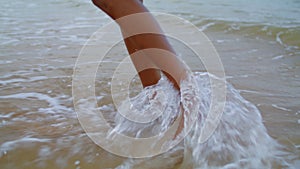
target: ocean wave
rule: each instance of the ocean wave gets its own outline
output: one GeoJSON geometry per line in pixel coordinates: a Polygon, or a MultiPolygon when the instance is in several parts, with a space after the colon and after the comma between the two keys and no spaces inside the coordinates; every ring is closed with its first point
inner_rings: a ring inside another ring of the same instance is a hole
{"type": "Polygon", "coordinates": [[[287,49],[297,49],[297,51],[300,47],[300,27],[298,26],[289,26],[285,27],[283,26],[281,27],[272,25],[257,23],[235,22],[226,21],[218,20],[208,20],[210,19],[206,20],[194,21],[197,27],[202,31],[214,31],[219,32],[230,33],[238,35],[252,37],[256,38],[257,37],[273,41],[283,46],[287,49]]]}

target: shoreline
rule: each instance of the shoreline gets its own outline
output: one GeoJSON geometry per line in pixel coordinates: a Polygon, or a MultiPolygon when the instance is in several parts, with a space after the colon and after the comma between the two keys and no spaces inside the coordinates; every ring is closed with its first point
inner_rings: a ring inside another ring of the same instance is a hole
{"type": "MultiPolygon", "coordinates": [[[[121,158],[108,153],[93,143],[82,130],[74,111],[72,99],[72,75],[75,62],[82,47],[91,34],[109,20],[93,8],[91,4],[83,3],[75,8],[71,1],[58,4],[53,3],[42,12],[37,10],[36,6],[21,10],[28,19],[28,23],[17,17],[23,17],[23,13],[19,12],[13,17],[8,16],[3,17],[3,28],[5,32],[1,41],[3,50],[0,65],[0,106],[2,111],[0,125],[1,141],[0,163],[1,167],[9,169],[13,166],[17,168],[28,167],[27,162],[34,160],[30,165],[34,168],[58,166],[60,168],[78,167],[79,163],[82,168],[93,168],[94,166],[113,167],[125,161],[121,158]],[[64,17],[58,12],[54,15],[49,15],[54,7],[66,10],[64,17]],[[40,16],[30,12],[29,9],[45,14],[40,16]],[[18,163],[12,163],[10,159],[17,159],[18,163]],[[82,8],[79,14],[75,12],[82,8]]],[[[269,134],[279,142],[286,146],[289,152],[295,156],[294,163],[295,167],[300,166],[300,136],[299,129],[300,111],[299,100],[300,72],[299,49],[289,47],[298,45],[299,28],[294,32],[288,32],[287,39],[292,44],[286,45],[283,35],[277,34],[281,31],[274,27],[275,34],[269,36],[259,33],[264,26],[258,26],[255,32],[246,28],[238,30],[224,31],[223,27],[230,28],[230,24],[204,28],[203,26],[210,23],[195,17],[198,22],[197,26],[205,32],[215,46],[223,62],[227,79],[240,93],[245,98],[257,106],[260,111],[269,134]]],[[[108,108],[111,103],[109,81],[112,73],[126,51],[123,43],[119,43],[110,53],[102,67],[106,72],[102,74],[98,72],[96,79],[96,94],[100,103],[108,108]]],[[[183,48],[180,43],[174,42],[183,57],[190,63],[192,70],[197,71],[205,71],[202,64],[187,48],[183,48]]],[[[139,85],[136,81],[132,85],[139,85]]],[[[18,5],[13,7],[18,9],[18,5]]]]}

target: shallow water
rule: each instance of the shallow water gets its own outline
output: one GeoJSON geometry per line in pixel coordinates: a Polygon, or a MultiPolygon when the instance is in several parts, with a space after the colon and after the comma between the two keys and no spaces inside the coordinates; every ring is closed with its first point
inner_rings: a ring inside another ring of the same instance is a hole
{"type": "MultiPolygon", "coordinates": [[[[220,123],[212,135],[204,143],[200,143],[200,139],[202,130],[210,112],[212,93],[212,86],[209,81],[209,78],[216,78],[206,73],[195,73],[194,75],[196,92],[191,95],[195,97],[189,97],[191,94],[183,92],[187,89],[191,91],[191,86],[192,80],[188,80],[181,84],[181,97],[183,101],[183,106],[194,98],[200,104],[193,104],[193,108],[199,106],[195,124],[190,134],[185,137],[185,142],[179,145],[167,153],[163,154],[164,158],[168,158],[171,160],[166,164],[162,166],[163,158],[160,156],[148,159],[127,160],[117,168],[171,168],[175,167],[184,168],[279,168],[289,168],[293,167],[289,163],[290,158],[293,158],[293,155],[287,152],[284,147],[280,145],[268,135],[264,126],[262,120],[259,110],[251,103],[243,99],[238,92],[229,84],[227,84],[227,92],[225,108],[221,118],[220,123]],[[184,151],[183,161],[178,160],[182,155],[182,151],[184,151]],[[179,161],[182,165],[177,165],[179,161]]],[[[166,125],[171,125],[167,122],[172,119],[172,116],[178,107],[172,107],[173,103],[177,103],[175,98],[171,93],[177,94],[175,89],[170,90],[170,84],[166,83],[163,78],[155,87],[144,90],[131,100],[132,106],[143,107],[144,113],[148,109],[145,102],[139,100],[147,100],[149,91],[153,92],[162,93],[166,89],[169,94],[162,95],[168,98],[165,102],[158,94],[156,99],[163,100],[159,103],[171,108],[166,108],[159,120],[142,126],[138,124],[131,123],[120,115],[116,115],[115,120],[118,124],[114,129],[121,133],[149,133],[154,134],[162,132],[166,125]]],[[[190,113],[192,108],[184,108],[184,110],[190,113]]],[[[186,120],[185,124],[187,124],[187,117],[186,120]]]]}
{"type": "MultiPolygon", "coordinates": [[[[229,163],[230,159],[220,159],[209,145],[197,145],[193,140],[198,134],[191,135],[187,140],[185,148],[192,149],[190,154],[186,152],[184,161],[182,144],[170,152],[153,159],[148,162],[144,160],[129,160],[110,154],[93,143],[81,127],[74,111],[71,92],[73,67],[81,47],[93,32],[110,20],[88,2],[76,0],[64,1],[50,0],[46,3],[39,1],[1,1],[0,18],[1,22],[0,29],[1,58],[0,63],[0,105],[1,109],[0,120],[0,168],[130,168],[134,166],[138,168],[168,168],[179,167],[182,163],[197,168],[213,168],[220,165],[226,168],[233,168],[237,165],[268,165],[268,160],[262,164],[256,160],[266,153],[260,153],[266,143],[257,141],[256,147],[247,153],[259,153],[250,158],[250,162],[244,159],[238,163],[229,163]],[[206,163],[200,161],[207,159],[206,163]]],[[[245,99],[251,101],[244,104],[259,113],[253,106],[257,107],[262,116],[262,121],[271,137],[285,146],[284,151],[288,153],[283,160],[279,158],[272,162],[274,168],[283,168],[286,161],[295,168],[299,168],[300,162],[300,109],[299,104],[300,94],[299,25],[299,1],[230,1],[222,2],[216,1],[204,2],[192,0],[187,1],[173,0],[166,1],[146,1],[152,10],[163,11],[178,15],[191,21],[206,33],[215,45],[220,55],[225,68],[227,80],[235,87],[230,89],[235,96],[241,94],[245,99]]],[[[110,91],[110,82],[113,69],[120,61],[126,52],[121,42],[108,56],[101,68],[106,73],[98,73],[96,81],[96,92],[100,108],[107,113],[114,111],[110,91]]],[[[194,72],[205,71],[201,62],[196,59],[192,52],[178,41],[172,40],[172,44],[176,47],[177,52],[184,58],[194,72]]],[[[132,97],[141,92],[138,79],[132,82],[131,93],[132,97]]],[[[264,131],[263,126],[259,122],[256,131],[264,131]]],[[[245,151],[248,147],[239,147],[245,151]]],[[[225,139],[225,134],[218,137],[225,139]]],[[[239,159],[239,152],[234,159],[239,159]]],[[[233,106],[232,110],[240,106],[233,106]]],[[[243,98],[237,101],[244,102],[243,98]]],[[[266,136],[266,140],[272,140],[266,136]]]]}

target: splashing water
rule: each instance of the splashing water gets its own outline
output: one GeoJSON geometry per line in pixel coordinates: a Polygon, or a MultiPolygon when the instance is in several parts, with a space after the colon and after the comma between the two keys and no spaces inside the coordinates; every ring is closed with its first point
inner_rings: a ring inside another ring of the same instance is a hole
{"type": "MultiPolygon", "coordinates": [[[[209,78],[215,78],[207,73],[195,73],[193,77],[196,84],[197,90],[189,90],[196,92],[196,96],[198,103],[192,106],[198,109],[196,122],[191,132],[185,137],[185,141],[166,153],[155,157],[144,159],[128,159],[116,169],[143,168],[182,168],[186,169],[191,168],[208,168],[224,169],[241,168],[290,168],[289,164],[283,156],[288,155],[278,143],[269,136],[263,124],[259,110],[251,103],[247,101],[229,84],[227,84],[227,92],[225,108],[219,124],[217,128],[210,138],[205,143],[199,143],[199,139],[203,125],[209,111],[211,98],[211,86],[209,78]]],[[[147,137],[164,132],[172,123],[179,113],[180,108],[179,103],[192,98],[187,92],[183,91],[191,87],[191,79],[187,80],[181,84],[181,97],[179,93],[166,78],[162,78],[158,84],[144,89],[136,96],[131,99],[131,103],[124,102],[122,108],[128,109],[124,111],[134,112],[133,107],[140,112],[151,113],[158,110],[163,112],[159,118],[149,123],[145,124],[135,123],[128,120],[117,113],[113,115],[115,127],[114,131],[139,138],[147,137]],[[130,104],[132,106],[124,106],[130,104]],[[152,107],[156,107],[155,111],[152,107]]],[[[191,108],[185,108],[185,112],[193,109],[191,108]]]]}

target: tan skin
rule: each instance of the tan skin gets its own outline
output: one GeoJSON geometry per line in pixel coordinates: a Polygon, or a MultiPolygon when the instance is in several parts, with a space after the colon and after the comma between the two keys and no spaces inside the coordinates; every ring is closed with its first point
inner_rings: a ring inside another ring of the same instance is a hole
{"type": "MultiPolygon", "coordinates": [[[[156,20],[152,16],[151,14],[147,14],[147,18],[144,19],[152,25],[154,29],[158,30],[161,34],[140,34],[128,37],[124,39],[127,49],[130,55],[137,51],[149,48],[153,48],[162,49],[170,52],[174,54],[174,57],[171,57],[167,62],[174,66],[168,66],[168,71],[171,74],[162,71],[174,85],[179,91],[180,81],[185,78],[186,74],[185,75],[186,70],[184,66],[180,61],[175,55],[175,52],[162,32],[160,27],[156,20]],[[169,75],[172,74],[173,76],[169,75]]],[[[92,0],[93,3],[113,19],[116,20],[122,17],[138,13],[149,12],[147,8],[143,4],[143,0],[92,0]]],[[[144,87],[150,86],[156,84],[160,80],[161,76],[160,77],[161,70],[153,68],[143,70],[137,70],[142,83],[144,87]]],[[[121,23],[118,23],[121,29],[124,37],[124,33],[131,28],[121,23]]],[[[149,62],[153,62],[154,65],[159,65],[157,58],[156,60],[150,56],[145,57],[149,62]]],[[[180,122],[179,127],[176,132],[175,137],[182,131],[183,127],[183,117],[180,122]]],[[[136,67],[140,64],[138,60],[133,57],[131,57],[133,63],[136,67]]]]}

